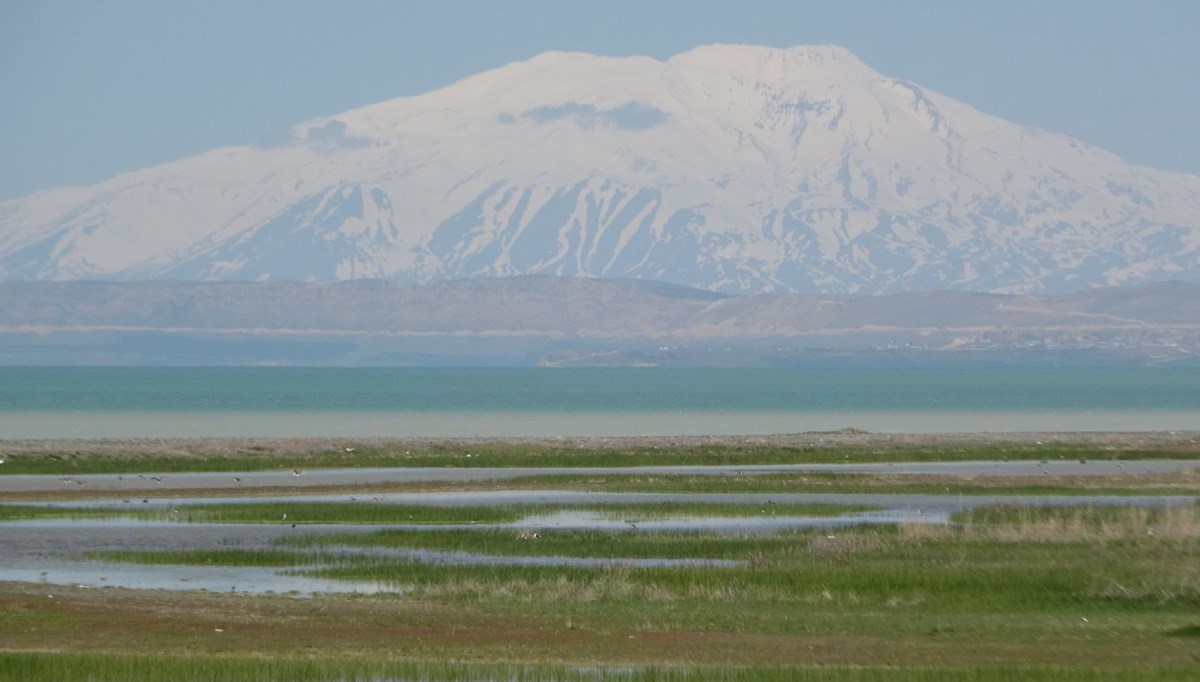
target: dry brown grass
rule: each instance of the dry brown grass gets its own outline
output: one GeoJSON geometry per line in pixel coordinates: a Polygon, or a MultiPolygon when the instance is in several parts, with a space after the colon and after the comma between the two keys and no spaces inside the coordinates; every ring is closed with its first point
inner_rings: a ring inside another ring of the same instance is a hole
{"type": "Polygon", "coordinates": [[[946,539],[966,541],[1065,543],[1069,542],[1158,541],[1200,541],[1200,506],[1189,506],[1096,508],[1082,507],[1052,510],[1033,508],[1014,509],[1003,515],[1007,518],[984,521],[970,518],[961,526],[944,526],[916,523],[899,525],[898,537],[903,541],[912,542],[946,539]]]}
{"type": "Polygon", "coordinates": [[[810,540],[807,546],[807,552],[814,556],[833,559],[847,559],[860,554],[882,552],[889,548],[890,543],[877,533],[860,531],[856,532],[842,532],[836,531],[831,533],[814,535],[810,540]]]}
{"type": "Polygon", "coordinates": [[[409,592],[411,596],[426,599],[475,599],[480,598],[501,599],[512,602],[543,602],[547,603],[564,602],[586,603],[609,600],[637,600],[654,604],[678,599],[678,595],[670,590],[636,582],[630,578],[631,568],[624,566],[613,566],[598,571],[588,580],[571,580],[564,576],[530,581],[519,579],[502,580],[486,579],[461,579],[413,586],[409,592]]]}
{"type": "Polygon", "coordinates": [[[1030,510],[1019,514],[1015,522],[980,525],[974,524],[965,526],[962,531],[965,538],[1007,542],[1101,542],[1151,539],[1180,541],[1200,539],[1200,508],[1193,506],[1173,506],[1159,509],[1150,509],[1143,507],[1125,507],[1098,514],[1094,509],[1076,508],[1049,515],[1030,510]]]}

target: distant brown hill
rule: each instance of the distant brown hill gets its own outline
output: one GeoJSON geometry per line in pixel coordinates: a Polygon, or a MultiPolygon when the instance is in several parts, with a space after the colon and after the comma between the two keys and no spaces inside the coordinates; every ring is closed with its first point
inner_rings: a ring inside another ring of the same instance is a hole
{"type": "MultiPolygon", "coordinates": [[[[812,296],[795,294],[727,295],[644,281],[538,277],[449,281],[422,286],[381,281],[230,283],[178,283],[0,282],[0,341],[23,348],[19,358],[7,357],[0,343],[0,360],[26,362],[68,337],[73,341],[62,348],[96,349],[80,340],[98,338],[110,357],[138,365],[137,350],[121,346],[151,333],[157,340],[202,338],[211,345],[226,340],[264,339],[349,344],[337,362],[374,362],[360,351],[365,343],[386,355],[395,344],[423,347],[422,353],[453,347],[438,339],[455,339],[471,357],[487,359],[490,339],[497,353],[518,353],[528,363],[553,350],[553,358],[570,363],[605,350],[603,363],[627,364],[627,349],[701,348],[708,344],[770,342],[800,351],[816,349],[877,353],[903,349],[930,352],[978,351],[1003,352],[1055,349],[1120,351],[1146,362],[1190,358],[1200,349],[1200,283],[1171,282],[1092,290],[1064,296],[1021,296],[952,292],[871,296],[812,296]]],[[[739,364],[731,347],[724,362],[739,364]]]]}

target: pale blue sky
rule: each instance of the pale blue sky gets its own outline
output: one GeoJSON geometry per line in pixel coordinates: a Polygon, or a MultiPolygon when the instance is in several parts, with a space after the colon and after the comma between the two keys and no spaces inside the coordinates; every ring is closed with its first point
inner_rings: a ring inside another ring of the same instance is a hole
{"type": "Polygon", "coordinates": [[[910,80],[1004,118],[1067,134],[1115,152],[1131,162],[1200,175],[1200,0],[898,0],[807,2],[799,0],[574,0],[507,1],[293,0],[0,0],[0,200],[63,184],[90,184],[119,173],[225,146],[278,141],[294,123],[381,100],[428,91],[470,74],[554,49],[613,55],[643,54],[663,58],[703,43],[722,42],[785,46],[814,43],[842,44],[882,73],[910,80]]]}

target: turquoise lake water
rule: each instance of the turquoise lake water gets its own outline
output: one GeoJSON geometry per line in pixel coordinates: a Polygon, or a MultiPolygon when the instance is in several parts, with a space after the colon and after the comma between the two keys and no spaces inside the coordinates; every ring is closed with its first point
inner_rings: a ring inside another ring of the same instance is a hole
{"type": "Polygon", "coordinates": [[[1165,430],[1200,429],[1200,369],[983,369],[979,370],[875,369],[609,369],[197,368],[44,368],[0,367],[0,438],[100,438],[218,436],[514,436],[748,434],[863,428],[874,431],[1165,430]]]}

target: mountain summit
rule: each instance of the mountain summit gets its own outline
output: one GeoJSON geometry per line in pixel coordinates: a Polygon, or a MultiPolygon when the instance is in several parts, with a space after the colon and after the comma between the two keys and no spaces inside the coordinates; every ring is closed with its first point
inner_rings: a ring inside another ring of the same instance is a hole
{"type": "Polygon", "coordinates": [[[427,94],[391,100],[298,125],[290,143],[274,148],[226,148],[114,178],[93,187],[57,189],[0,204],[0,280],[326,280],[371,278],[416,281],[533,274],[649,279],[725,292],[884,293],[940,289],[1051,293],[1162,279],[1200,279],[1200,177],[1137,167],[1068,137],[1011,124],[909,82],[881,75],[844,48],[711,45],[661,60],[554,52],[480,74],[427,94]]]}

